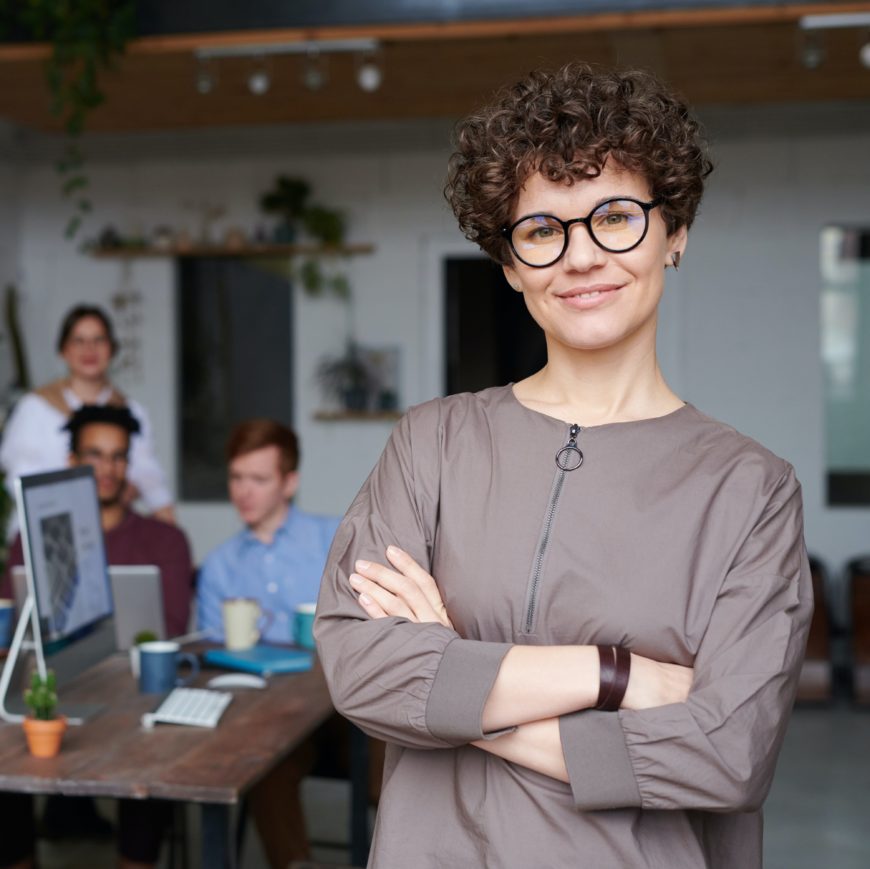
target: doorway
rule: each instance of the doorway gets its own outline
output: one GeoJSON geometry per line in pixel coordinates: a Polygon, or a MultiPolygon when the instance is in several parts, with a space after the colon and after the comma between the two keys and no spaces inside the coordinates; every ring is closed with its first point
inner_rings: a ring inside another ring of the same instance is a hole
{"type": "Polygon", "coordinates": [[[519,381],[543,367],[546,361],[546,346],[544,334],[528,313],[522,295],[511,288],[505,279],[500,266],[485,257],[445,257],[444,263],[445,309],[445,381],[447,394],[470,391],[474,392],[488,387],[519,381]]]}

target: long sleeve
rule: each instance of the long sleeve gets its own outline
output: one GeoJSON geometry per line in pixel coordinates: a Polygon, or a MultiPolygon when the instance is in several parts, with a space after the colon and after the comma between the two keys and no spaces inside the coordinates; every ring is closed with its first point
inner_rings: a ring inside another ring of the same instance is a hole
{"type": "Polygon", "coordinates": [[[149,511],[153,512],[169,505],[173,502],[173,497],[167,483],[165,475],[156,455],[153,437],[153,431],[148,413],[139,402],[130,401],[130,409],[141,425],[140,435],[132,437],[128,475],[130,482],[135,485],[149,511]]]}
{"type": "Polygon", "coordinates": [[[213,553],[205,559],[199,571],[196,592],[196,622],[198,630],[207,631],[211,639],[223,639],[222,599],[231,595],[226,587],[226,579],[222,561],[217,551],[213,553]]]}
{"type": "Polygon", "coordinates": [[[696,809],[725,812],[749,811],[759,808],[768,791],[793,700],[812,609],[811,581],[804,547],[800,487],[790,467],[771,487],[771,494],[720,587],[696,658],[693,688],[687,702],[640,711],[575,713],[560,720],[562,743],[576,806],[583,810],[635,806],[647,809],[696,809]]]}
{"type": "Polygon", "coordinates": [[[456,632],[438,624],[419,624],[395,617],[372,620],[361,610],[348,580],[358,558],[384,563],[386,546],[397,544],[429,570],[439,508],[440,440],[442,433],[438,401],[411,410],[396,426],[379,462],[354,501],[336,533],[321,585],[315,629],[319,652],[333,700],[338,710],[373,736],[408,747],[437,748],[470,742],[483,736],[481,721],[483,707],[509,644],[462,640],[456,632]]]}

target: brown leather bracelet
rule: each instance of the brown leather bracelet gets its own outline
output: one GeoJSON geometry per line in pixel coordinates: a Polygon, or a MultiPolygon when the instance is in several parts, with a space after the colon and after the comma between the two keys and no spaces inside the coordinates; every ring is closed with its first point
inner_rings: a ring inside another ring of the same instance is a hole
{"type": "Polygon", "coordinates": [[[600,665],[600,684],[598,700],[595,708],[604,711],[618,711],[626,692],[630,675],[631,657],[630,650],[622,646],[606,646],[598,645],[600,665]]]}

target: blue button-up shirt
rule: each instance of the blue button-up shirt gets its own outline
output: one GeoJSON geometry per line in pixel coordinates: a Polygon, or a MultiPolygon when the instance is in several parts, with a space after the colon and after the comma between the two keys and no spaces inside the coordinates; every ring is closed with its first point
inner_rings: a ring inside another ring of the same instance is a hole
{"type": "Polygon", "coordinates": [[[270,545],[258,540],[250,530],[244,529],[211,552],[204,561],[199,574],[197,586],[197,625],[215,639],[223,639],[222,600],[233,597],[248,597],[258,600],[262,608],[273,616],[263,635],[264,640],[282,643],[293,642],[293,613],[297,605],[316,601],[329,548],[340,520],[336,518],[306,514],[291,506],[285,521],[277,530],[270,545]]]}

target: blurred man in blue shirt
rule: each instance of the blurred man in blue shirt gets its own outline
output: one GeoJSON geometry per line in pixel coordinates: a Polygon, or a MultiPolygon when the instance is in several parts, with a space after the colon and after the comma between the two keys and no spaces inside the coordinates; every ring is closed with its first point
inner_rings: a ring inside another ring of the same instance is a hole
{"type": "Polygon", "coordinates": [[[306,514],[291,504],[299,484],[297,438],[290,429],[272,420],[256,419],[241,424],[232,432],[227,447],[230,499],[247,527],[207,555],[200,571],[197,590],[198,625],[216,639],[223,639],[222,601],[227,598],[241,597],[254,598],[271,617],[264,620],[264,640],[279,643],[292,643],[293,612],[298,604],[316,602],[321,578],[330,545],[340,519],[306,514]]]}
{"type": "MultiPolygon", "coordinates": [[[[329,548],[340,519],[306,514],[291,504],[299,484],[299,449],[294,431],[269,419],[256,419],[238,425],[231,434],[227,446],[229,496],[246,527],[208,555],[202,565],[197,582],[197,625],[216,639],[224,639],[222,601],[227,598],[254,598],[268,614],[263,637],[267,642],[291,643],[294,608],[300,603],[315,603],[329,548]]],[[[249,804],[271,867],[286,867],[290,861],[307,859],[309,850],[299,793],[300,780],[312,769],[316,754],[311,738],[303,743],[278,767],[254,787],[249,794],[249,804]]]]}

